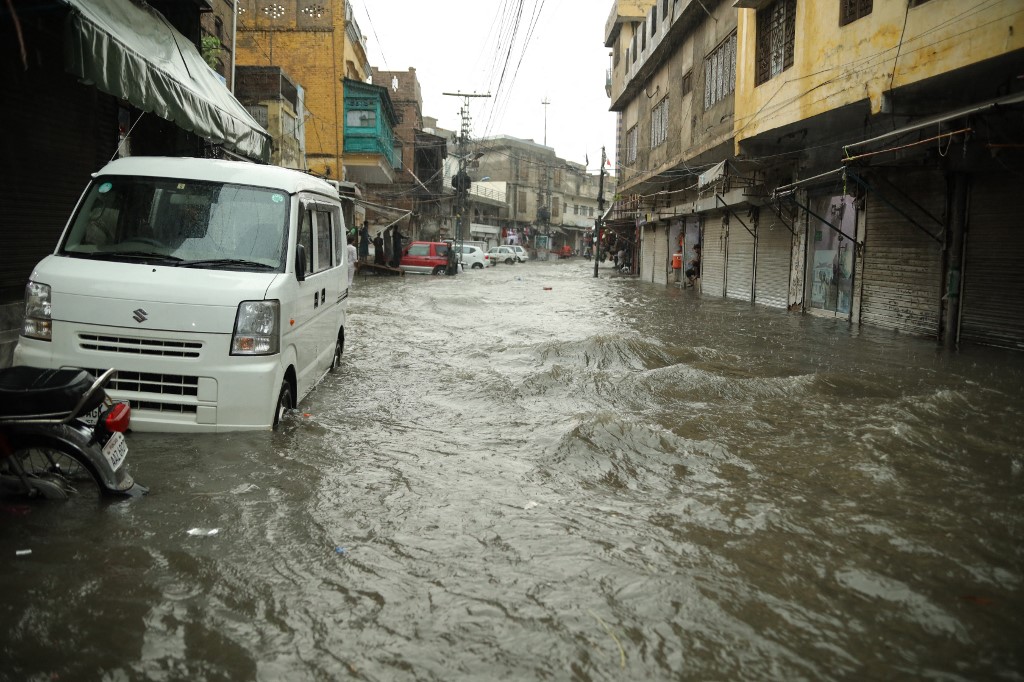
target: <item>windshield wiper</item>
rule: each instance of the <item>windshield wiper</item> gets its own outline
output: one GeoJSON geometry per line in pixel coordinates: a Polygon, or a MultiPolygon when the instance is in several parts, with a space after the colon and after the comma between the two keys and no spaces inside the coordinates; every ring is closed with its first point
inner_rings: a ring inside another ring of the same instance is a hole
{"type": "Polygon", "coordinates": [[[177,267],[195,267],[199,268],[210,267],[214,268],[221,267],[255,268],[265,270],[276,270],[277,267],[258,262],[243,259],[227,258],[221,258],[217,259],[193,260],[177,262],[177,267]]]}
{"type": "Polygon", "coordinates": [[[134,259],[150,262],[167,262],[176,264],[182,260],[181,258],[171,255],[154,252],[144,251],[106,251],[102,252],[92,252],[88,253],[80,252],[64,252],[68,255],[76,257],[109,260],[134,259]]]}

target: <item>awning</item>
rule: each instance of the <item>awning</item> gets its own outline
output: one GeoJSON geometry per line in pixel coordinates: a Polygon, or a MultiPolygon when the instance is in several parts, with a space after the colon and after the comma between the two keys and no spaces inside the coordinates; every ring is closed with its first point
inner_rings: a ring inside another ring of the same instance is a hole
{"type": "Polygon", "coordinates": [[[72,7],[66,28],[66,70],[102,91],[128,101],[140,110],[153,113],[213,142],[254,160],[270,162],[271,138],[225,87],[202,58],[194,44],[171,26],[161,14],[147,5],[140,6],[128,0],[62,0],[72,7]]]}

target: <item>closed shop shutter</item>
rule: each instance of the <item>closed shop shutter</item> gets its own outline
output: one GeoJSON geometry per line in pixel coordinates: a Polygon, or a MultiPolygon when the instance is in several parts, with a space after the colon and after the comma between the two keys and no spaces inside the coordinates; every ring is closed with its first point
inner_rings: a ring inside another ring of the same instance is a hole
{"type": "Polygon", "coordinates": [[[652,276],[654,264],[654,244],[656,231],[654,225],[649,224],[642,228],[641,262],[640,273],[640,279],[643,281],[652,281],[652,276]]]}
{"type": "Polygon", "coordinates": [[[941,228],[923,209],[936,219],[944,221],[946,187],[943,177],[936,173],[905,173],[889,178],[906,197],[884,183],[879,183],[876,192],[868,192],[861,319],[863,323],[925,336],[938,336],[942,289],[941,245],[882,199],[899,207],[919,224],[937,235],[941,228]]]}
{"type": "Polygon", "coordinates": [[[1016,201],[1020,194],[1020,180],[1010,175],[985,174],[973,178],[966,238],[961,311],[960,341],[971,342],[1020,349],[1024,349],[1024,231],[1016,201]]]}
{"type": "Polygon", "coordinates": [[[655,241],[653,250],[654,254],[653,281],[658,284],[666,285],[668,282],[668,276],[667,271],[671,265],[668,255],[668,233],[669,231],[667,223],[660,223],[659,228],[653,236],[655,241]]]}
{"type": "Polygon", "coordinates": [[[117,101],[93,88],[78,83],[64,72],[59,50],[46,58],[56,61],[44,65],[45,75],[34,70],[21,73],[9,87],[5,101],[5,120],[9,121],[0,160],[8,171],[4,189],[0,194],[0,250],[5,264],[0,270],[0,291],[7,297],[21,297],[25,284],[37,262],[53,251],[72,211],[93,172],[106,163],[115,152],[117,140],[117,101]]]}
{"type": "Polygon", "coordinates": [[[785,309],[788,305],[788,296],[792,250],[792,232],[777,219],[773,221],[769,218],[767,226],[762,222],[758,229],[755,292],[755,302],[763,305],[785,309]]]}
{"type": "Polygon", "coordinates": [[[723,297],[725,291],[726,257],[728,246],[728,227],[722,214],[709,214],[706,219],[702,247],[701,270],[701,294],[710,296],[723,297]]]}
{"type": "Polygon", "coordinates": [[[752,292],[754,263],[755,241],[753,235],[735,217],[731,222],[730,226],[727,273],[727,293],[728,297],[747,301],[751,300],[752,292]]]}

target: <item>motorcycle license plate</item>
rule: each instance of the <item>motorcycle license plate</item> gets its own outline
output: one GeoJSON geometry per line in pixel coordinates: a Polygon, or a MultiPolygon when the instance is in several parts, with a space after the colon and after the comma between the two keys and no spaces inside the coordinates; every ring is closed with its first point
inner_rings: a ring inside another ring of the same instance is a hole
{"type": "Polygon", "coordinates": [[[102,452],[112,469],[116,471],[124,462],[128,453],[128,447],[122,432],[114,432],[111,437],[103,447],[102,452]]]}

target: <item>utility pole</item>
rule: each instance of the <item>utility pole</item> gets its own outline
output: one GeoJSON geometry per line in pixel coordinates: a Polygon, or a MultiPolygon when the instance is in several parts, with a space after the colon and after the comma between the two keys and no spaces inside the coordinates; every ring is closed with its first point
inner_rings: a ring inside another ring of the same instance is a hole
{"type": "Polygon", "coordinates": [[[544,107],[544,145],[547,146],[547,107],[550,103],[546,96],[545,99],[541,102],[544,107]]]}
{"type": "Polygon", "coordinates": [[[593,255],[594,259],[594,278],[598,278],[598,268],[600,251],[601,237],[600,233],[603,221],[604,207],[604,190],[605,154],[605,147],[602,145],[601,164],[601,169],[599,178],[598,213],[597,219],[595,220],[594,233],[593,255]]]}
{"type": "Polygon", "coordinates": [[[445,92],[444,95],[463,97],[464,103],[460,110],[461,124],[458,147],[459,170],[451,182],[456,191],[456,197],[454,209],[455,233],[449,255],[449,260],[446,275],[455,275],[458,271],[458,263],[464,240],[463,232],[466,220],[467,195],[471,185],[470,179],[466,171],[471,118],[469,114],[469,97],[490,97],[490,94],[464,93],[451,93],[445,92]]]}

